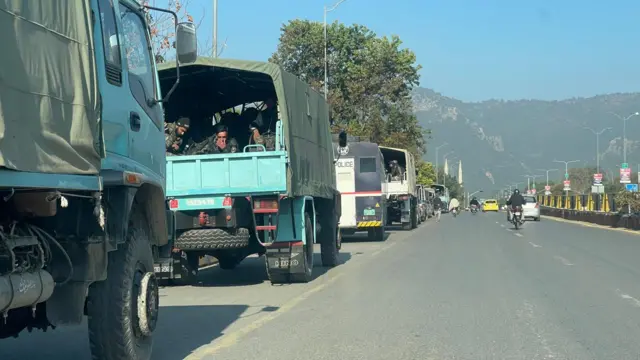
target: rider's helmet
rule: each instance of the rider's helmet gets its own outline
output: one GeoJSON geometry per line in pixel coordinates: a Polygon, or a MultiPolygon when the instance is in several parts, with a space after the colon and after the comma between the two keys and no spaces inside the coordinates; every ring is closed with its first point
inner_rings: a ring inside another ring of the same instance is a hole
{"type": "Polygon", "coordinates": [[[518,188],[514,189],[513,194],[519,194],[520,193],[518,189],[516,189],[518,188]]]}

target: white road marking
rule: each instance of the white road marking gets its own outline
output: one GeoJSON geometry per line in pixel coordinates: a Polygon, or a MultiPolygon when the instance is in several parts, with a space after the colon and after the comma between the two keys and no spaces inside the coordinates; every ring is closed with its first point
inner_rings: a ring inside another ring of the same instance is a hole
{"type": "Polygon", "coordinates": [[[496,220],[496,224],[499,224],[498,220],[497,222],[496,220]]]}
{"type": "Polygon", "coordinates": [[[622,293],[620,289],[616,289],[616,294],[622,298],[623,299],[628,301],[634,305],[636,307],[640,307],[640,300],[637,299],[627,294],[623,293],[622,293]]]}
{"type": "Polygon", "coordinates": [[[572,266],[575,265],[570,262],[570,261],[563,257],[557,255],[553,257],[555,258],[563,263],[564,265],[568,266],[572,266]]]}
{"type": "Polygon", "coordinates": [[[515,230],[508,228],[505,230],[513,232],[515,230]]]}
{"type": "Polygon", "coordinates": [[[503,228],[506,226],[503,224],[499,225],[503,228]]]}
{"type": "Polygon", "coordinates": [[[530,243],[533,247],[538,248],[543,247],[532,242],[529,242],[529,245],[530,243]]]}
{"type": "Polygon", "coordinates": [[[515,233],[514,235],[519,237],[523,237],[524,236],[520,233],[515,233]]]}

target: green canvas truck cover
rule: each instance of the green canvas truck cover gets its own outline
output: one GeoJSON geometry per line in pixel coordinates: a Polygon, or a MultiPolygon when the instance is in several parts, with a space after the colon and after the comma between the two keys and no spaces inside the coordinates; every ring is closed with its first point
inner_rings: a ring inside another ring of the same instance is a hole
{"type": "Polygon", "coordinates": [[[0,44],[2,51],[0,58],[0,167],[29,172],[72,174],[95,174],[99,171],[103,149],[100,128],[99,96],[94,51],[92,17],[89,0],[0,0],[0,44]]]}
{"type": "MultiPolygon", "coordinates": [[[[201,57],[195,63],[180,66],[181,74],[180,85],[165,108],[168,113],[172,113],[171,107],[186,96],[190,101],[211,104],[209,108],[213,113],[227,109],[246,100],[247,94],[230,95],[228,89],[220,88],[205,92],[206,96],[200,98],[193,90],[193,81],[203,82],[203,86],[216,87],[216,83],[205,83],[210,80],[206,75],[205,68],[227,68],[265,74],[272,78],[283,123],[285,145],[289,155],[290,163],[287,176],[288,196],[302,196],[306,195],[324,198],[332,198],[338,193],[335,183],[335,173],[328,107],[323,97],[308,85],[276,64],[262,62],[201,57]],[[223,103],[216,103],[215,93],[225,93],[223,103]]],[[[165,94],[175,81],[175,62],[159,65],[162,90],[165,94]]]]}

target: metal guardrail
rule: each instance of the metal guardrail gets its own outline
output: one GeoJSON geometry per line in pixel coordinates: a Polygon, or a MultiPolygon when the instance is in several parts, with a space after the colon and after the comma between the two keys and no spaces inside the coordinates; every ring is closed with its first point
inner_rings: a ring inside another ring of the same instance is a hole
{"type": "Polygon", "coordinates": [[[542,206],[551,208],[583,211],[602,212],[616,212],[618,211],[615,200],[615,194],[586,194],[584,195],[537,195],[538,203],[542,206]]]}

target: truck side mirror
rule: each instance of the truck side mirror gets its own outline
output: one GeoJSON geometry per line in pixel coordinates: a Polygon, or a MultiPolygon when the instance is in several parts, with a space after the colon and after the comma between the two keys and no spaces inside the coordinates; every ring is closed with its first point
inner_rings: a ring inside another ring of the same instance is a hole
{"type": "Polygon", "coordinates": [[[197,41],[195,24],[188,22],[182,22],[177,25],[176,30],[176,55],[177,59],[180,64],[187,64],[195,62],[197,58],[197,41]]]}
{"type": "Polygon", "coordinates": [[[347,146],[347,134],[344,130],[339,133],[339,146],[343,148],[347,146]]]}

